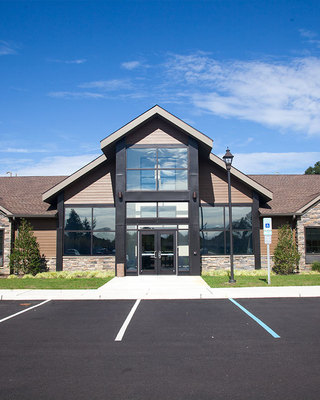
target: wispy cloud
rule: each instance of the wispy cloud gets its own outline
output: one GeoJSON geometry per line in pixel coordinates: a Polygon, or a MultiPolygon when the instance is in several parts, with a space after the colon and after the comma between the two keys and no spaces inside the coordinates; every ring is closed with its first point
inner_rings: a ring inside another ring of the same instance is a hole
{"type": "Polygon", "coordinates": [[[74,59],[70,60],[54,59],[50,59],[47,61],[56,63],[71,64],[82,64],[88,61],[86,60],[88,59],[74,59]]]}
{"type": "Polygon", "coordinates": [[[316,37],[318,37],[317,33],[314,32],[309,30],[301,29],[299,31],[301,36],[305,39],[307,43],[314,45],[320,48],[320,40],[316,37]]]}
{"type": "Polygon", "coordinates": [[[295,59],[287,63],[278,63],[259,61],[252,61],[248,62],[238,61],[221,62],[202,54],[187,55],[173,55],[165,66],[172,82],[183,87],[182,95],[189,99],[196,107],[226,118],[231,117],[256,122],[271,127],[293,130],[309,134],[320,134],[320,59],[313,57],[295,59]]]}
{"type": "Polygon", "coordinates": [[[138,61],[130,61],[126,62],[123,62],[121,65],[121,67],[128,70],[132,70],[137,68],[141,66],[141,63],[138,61]]]}
{"type": "Polygon", "coordinates": [[[104,94],[92,92],[66,91],[58,91],[56,92],[49,92],[47,95],[50,97],[57,98],[76,99],[84,99],[88,98],[95,99],[103,98],[106,96],[102,95],[104,94]]]}
{"type": "Polygon", "coordinates": [[[97,89],[105,91],[114,91],[126,89],[130,89],[132,88],[132,84],[130,80],[126,79],[114,79],[112,80],[103,80],[87,82],[79,85],[78,87],[81,88],[97,89]]]}
{"type": "Polygon", "coordinates": [[[37,149],[19,148],[9,147],[7,148],[0,148],[0,153],[45,153],[49,151],[45,149],[37,149]]]}
{"type": "Polygon", "coordinates": [[[11,55],[16,54],[16,49],[15,51],[16,46],[6,41],[0,40],[0,55],[11,55]]]}
{"type": "MultiPolygon", "coordinates": [[[[302,152],[274,153],[262,152],[260,153],[238,153],[234,154],[234,160],[233,165],[241,171],[247,174],[273,174],[277,173],[284,174],[303,174],[308,167],[314,165],[320,158],[320,152],[302,152]]],[[[223,157],[221,153],[220,157],[223,157]]]]}
{"type": "Polygon", "coordinates": [[[95,159],[100,154],[85,154],[87,155],[71,156],[58,156],[48,157],[44,158],[38,162],[31,165],[30,164],[19,168],[14,172],[18,174],[18,176],[42,176],[69,175],[81,168],[88,163],[95,159]]]}

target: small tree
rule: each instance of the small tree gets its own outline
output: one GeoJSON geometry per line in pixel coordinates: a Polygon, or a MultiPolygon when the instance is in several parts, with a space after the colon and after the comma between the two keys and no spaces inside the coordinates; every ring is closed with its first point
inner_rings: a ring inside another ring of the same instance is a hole
{"type": "Polygon", "coordinates": [[[10,256],[10,269],[15,273],[30,273],[33,275],[35,275],[42,270],[45,269],[45,261],[44,257],[41,257],[40,252],[39,245],[32,231],[32,227],[30,223],[23,219],[19,227],[18,231],[18,235],[16,239],[14,244],[14,248],[10,256]]]}
{"type": "Polygon", "coordinates": [[[293,234],[291,229],[289,225],[284,225],[279,229],[278,238],[278,242],[274,252],[274,264],[273,271],[278,274],[288,274],[293,273],[298,270],[299,266],[300,255],[297,249],[293,238],[293,234]]]}
{"type": "Polygon", "coordinates": [[[320,174],[320,161],[319,161],[315,163],[313,167],[309,167],[305,170],[305,174],[320,174]]]}

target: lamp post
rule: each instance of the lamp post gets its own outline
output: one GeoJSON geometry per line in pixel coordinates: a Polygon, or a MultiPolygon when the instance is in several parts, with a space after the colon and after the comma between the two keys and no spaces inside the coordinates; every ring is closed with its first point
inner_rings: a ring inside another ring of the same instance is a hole
{"type": "Polygon", "coordinates": [[[236,281],[234,278],[233,254],[233,238],[232,225],[232,221],[231,190],[230,174],[231,166],[234,157],[231,153],[229,149],[230,148],[227,148],[226,153],[223,157],[224,161],[225,161],[228,177],[228,191],[229,213],[229,222],[230,244],[230,263],[231,271],[230,276],[229,283],[235,283],[236,281]]]}

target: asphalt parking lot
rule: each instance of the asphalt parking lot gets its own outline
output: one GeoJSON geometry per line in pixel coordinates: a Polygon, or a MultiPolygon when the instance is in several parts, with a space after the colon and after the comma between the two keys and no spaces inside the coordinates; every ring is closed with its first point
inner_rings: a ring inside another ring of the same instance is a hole
{"type": "Polygon", "coordinates": [[[164,399],[252,399],[311,400],[320,398],[319,372],[320,346],[319,332],[320,324],[320,298],[242,299],[236,301],[256,318],[255,319],[229,300],[142,300],[139,304],[132,300],[70,301],[0,301],[0,331],[1,351],[0,382],[1,400],[14,399],[130,399],[135,400],[164,399]],[[275,337],[258,322],[260,321],[280,337],[275,337]],[[126,325],[120,340],[115,341],[126,320],[126,325]],[[128,322],[128,316],[134,305],[136,309],[128,322]]]}

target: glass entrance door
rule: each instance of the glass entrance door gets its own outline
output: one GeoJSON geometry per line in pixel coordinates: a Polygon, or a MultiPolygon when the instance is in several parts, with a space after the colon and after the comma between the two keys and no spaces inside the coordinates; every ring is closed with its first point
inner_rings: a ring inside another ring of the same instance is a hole
{"type": "Polygon", "coordinates": [[[140,255],[139,259],[140,267],[140,274],[176,274],[176,231],[156,231],[150,232],[140,231],[140,255]]]}

